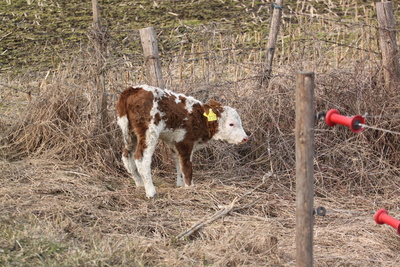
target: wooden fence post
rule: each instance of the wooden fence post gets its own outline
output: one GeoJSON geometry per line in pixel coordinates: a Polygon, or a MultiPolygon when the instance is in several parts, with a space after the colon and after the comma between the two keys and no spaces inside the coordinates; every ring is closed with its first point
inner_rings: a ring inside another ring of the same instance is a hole
{"type": "Polygon", "coordinates": [[[100,28],[100,18],[99,11],[98,0],[92,0],[92,4],[93,20],[93,28],[98,31],[100,28]]]}
{"type": "Polygon", "coordinates": [[[105,35],[101,26],[100,20],[98,0],[92,0],[93,18],[93,25],[96,56],[96,73],[97,71],[96,81],[97,91],[95,97],[97,105],[96,116],[96,123],[94,131],[99,132],[109,128],[109,121],[108,117],[107,108],[108,103],[105,82],[105,60],[104,60],[106,52],[106,42],[104,37],[105,35]]]}
{"type": "Polygon", "coordinates": [[[314,106],[314,72],[298,72],[296,78],[296,118],[295,135],[296,143],[295,147],[296,151],[296,266],[301,267],[309,267],[313,266],[313,208],[314,180],[313,176],[314,170],[313,164],[314,156],[314,119],[315,115],[314,106]]]}
{"type": "Polygon", "coordinates": [[[150,85],[155,86],[160,88],[164,88],[164,84],[162,76],[161,63],[159,57],[158,45],[156,35],[153,27],[144,28],[139,30],[144,54],[146,70],[147,83],[150,85]]]}
{"type": "Polygon", "coordinates": [[[283,6],[283,0],[276,0],[276,3],[274,3],[274,9],[271,21],[271,27],[268,40],[267,46],[267,50],[265,66],[266,66],[266,72],[263,76],[263,81],[265,81],[265,79],[269,79],[271,75],[272,69],[272,64],[278,36],[283,6]]]}
{"type": "Polygon", "coordinates": [[[400,72],[398,54],[398,47],[396,41],[396,31],[393,12],[392,5],[392,1],[382,2],[376,3],[377,15],[379,27],[380,44],[382,56],[382,60],[384,72],[385,85],[387,89],[392,90],[396,89],[396,86],[398,86],[400,79],[400,72]]]}

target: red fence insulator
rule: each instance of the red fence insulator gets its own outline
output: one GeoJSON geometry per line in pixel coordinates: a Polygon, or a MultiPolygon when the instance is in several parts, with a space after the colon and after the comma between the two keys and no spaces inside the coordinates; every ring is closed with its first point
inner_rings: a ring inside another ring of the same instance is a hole
{"type": "Polygon", "coordinates": [[[361,115],[357,115],[353,117],[349,117],[341,115],[340,115],[339,111],[335,109],[330,109],[327,113],[325,117],[325,121],[328,126],[335,126],[336,124],[340,124],[346,126],[350,128],[352,132],[357,133],[359,133],[363,131],[362,125],[360,124],[364,124],[365,120],[364,119],[361,115]]]}
{"type": "Polygon", "coordinates": [[[374,219],[377,224],[387,224],[391,226],[395,229],[396,229],[398,235],[400,235],[400,221],[388,215],[388,214],[387,210],[383,209],[379,209],[374,216],[374,219]]]}

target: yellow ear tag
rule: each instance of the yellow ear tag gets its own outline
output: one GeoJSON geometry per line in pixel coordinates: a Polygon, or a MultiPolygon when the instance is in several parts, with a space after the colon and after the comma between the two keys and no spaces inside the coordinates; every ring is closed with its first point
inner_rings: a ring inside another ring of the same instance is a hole
{"type": "Polygon", "coordinates": [[[205,113],[202,114],[208,118],[208,121],[215,121],[217,120],[217,116],[213,111],[211,108],[208,115],[205,113]]]}

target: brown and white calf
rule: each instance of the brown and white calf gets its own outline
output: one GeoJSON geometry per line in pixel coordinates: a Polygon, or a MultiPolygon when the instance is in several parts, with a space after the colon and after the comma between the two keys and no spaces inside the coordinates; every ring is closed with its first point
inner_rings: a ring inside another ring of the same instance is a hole
{"type": "Polygon", "coordinates": [[[242,127],[241,120],[236,110],[227,106],[222,106],[219,102],[210,100],[209,104],[205,104],[191,97],[146,85],[135,87],[130,87],[123,91],[119,97],[117,104],[118,118],[118,124],[122,131],[124,142],[122,160],[128,172],[132,175],[136,185],[145,187],[147,198],[155,197],[156,191],[152,181],[151,172],[151,161],[158,139],[165,141],[172,149],[177,171],[177,186],[192,186],[192,153],[203,146],[210,140],[223,140],[235,144],[245,143],[249,139],[242,127]]]}

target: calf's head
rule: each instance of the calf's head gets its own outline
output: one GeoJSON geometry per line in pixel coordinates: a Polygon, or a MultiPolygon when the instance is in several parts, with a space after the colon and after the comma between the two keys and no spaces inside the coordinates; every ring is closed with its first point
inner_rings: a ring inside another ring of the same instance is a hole
{"type": "Polygon", "coordinates": [[[239,115],[235,109],[231,107],[227,106],[223,106],[219,103],[210,99],[209,105],[205,105],[205,111],[204,115],[208,118],[209,121],[215,121],[218,125],[217,130],[213,137],[213,139],[225,141],[232,144],[239,144],[247,142],[248,137],[242,127],[242,123],[239,115]]]}

